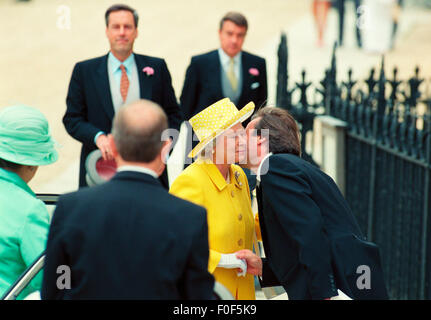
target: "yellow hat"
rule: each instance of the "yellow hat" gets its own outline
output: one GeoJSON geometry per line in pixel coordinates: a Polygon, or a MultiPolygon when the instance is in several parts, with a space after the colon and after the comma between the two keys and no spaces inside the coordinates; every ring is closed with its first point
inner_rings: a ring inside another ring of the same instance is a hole
{"type": "Polygon", "coordinates": [[[196,146],[188,155],[188,157],[192,158],[199,154],[211,141],[236,124],[242,122],[252,115],[255,107],[254,103],[250,102],[240,110],[231,102],[229,98],[225,98],[208,107],[188,120],[200,142],[196,146]]]}

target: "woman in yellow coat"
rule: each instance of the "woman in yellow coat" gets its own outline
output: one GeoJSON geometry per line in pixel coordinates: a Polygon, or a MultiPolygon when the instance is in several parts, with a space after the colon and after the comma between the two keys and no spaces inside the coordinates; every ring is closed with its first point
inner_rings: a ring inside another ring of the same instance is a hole
{"type": "Polygon", "coordinates": [[[207,216],[210,252],[208,268],[218,282],[224,285],[232,294],[235,299],[247,300],[255,299],[254,278],[252,274],[246,273],[246,266],[245,262],[236,258],[235,252],[245,249],[252,250],[253,240],[255,229],[248,184],[246,176],[242,169],[233,163],[240,163],[246,160],[246,142],[245,131],[241,123],[253,113],[254,107],[252,101],[239,111],[229,99],[225,98],[210,106],[193,117],[189,121],[200,142],[190,153],[189,158],[198,155],[198,159],[181,173],[173,183],[170,190],[172,194],[207,208],[207,216]]]}

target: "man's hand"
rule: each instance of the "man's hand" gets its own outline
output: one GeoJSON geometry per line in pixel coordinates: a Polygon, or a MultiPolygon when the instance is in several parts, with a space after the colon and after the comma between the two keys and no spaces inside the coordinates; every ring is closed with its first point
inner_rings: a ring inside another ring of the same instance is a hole
{"type": "Polygon", "coordinates": [[[97,136],[96,145],[98,147],[102,154],[103,159],[106,160],[110,160],[114,159],[113,156],[108,137],[104,134],[101,134],[98,138],[97,136]]]}
{"type": "Polygon", "coordinates": [[[262,275],[262,261],[260,257],[259,257],[251,251],[246,249],[239,251],[235,253],[237,258],[246,260],[247,266],[247,273],[260,276],[262,275]]]}

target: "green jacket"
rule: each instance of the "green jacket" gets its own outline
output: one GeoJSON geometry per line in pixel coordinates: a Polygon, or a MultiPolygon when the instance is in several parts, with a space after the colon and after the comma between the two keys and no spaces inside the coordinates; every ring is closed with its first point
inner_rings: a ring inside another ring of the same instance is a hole
{"type": "MultiPolygon", "coordinates": [[[[20,275],[45,249],[50,220],[49,214],[45,205],[41,200],[37,199],[34,193],[24,181],[16,174],[0,168],[0,296],[2,296],[6,291],[17,279],[20,275]]],[[[42,272],[40,272],[20,295],[19,298],[24,298],[33,291],[40,290],[42,279],[42,272]]]]}

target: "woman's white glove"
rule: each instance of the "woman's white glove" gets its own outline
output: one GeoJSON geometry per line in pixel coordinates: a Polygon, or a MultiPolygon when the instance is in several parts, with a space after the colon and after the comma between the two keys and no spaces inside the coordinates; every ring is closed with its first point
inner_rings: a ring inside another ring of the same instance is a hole
{"type": "Polygon", "coordinates": [[[337,292],[338,290],[338,295],[330,298],[330,300],[352,300],[352,298],[351,298],[345,294],[345,293],[338,289],[337,292]]]}
{"type": "Polygon", "coordinates": [[[217,266],[222,268],[233,269],[237,268],[241,269],[241,272],[236,275],[241,276],[245,277],[247,270],[247,265],[245,260],[243,259],[239,259],[237,258],[235,253],[231,253],[233,254],[221,254],[221,258],[217,266]]]}

